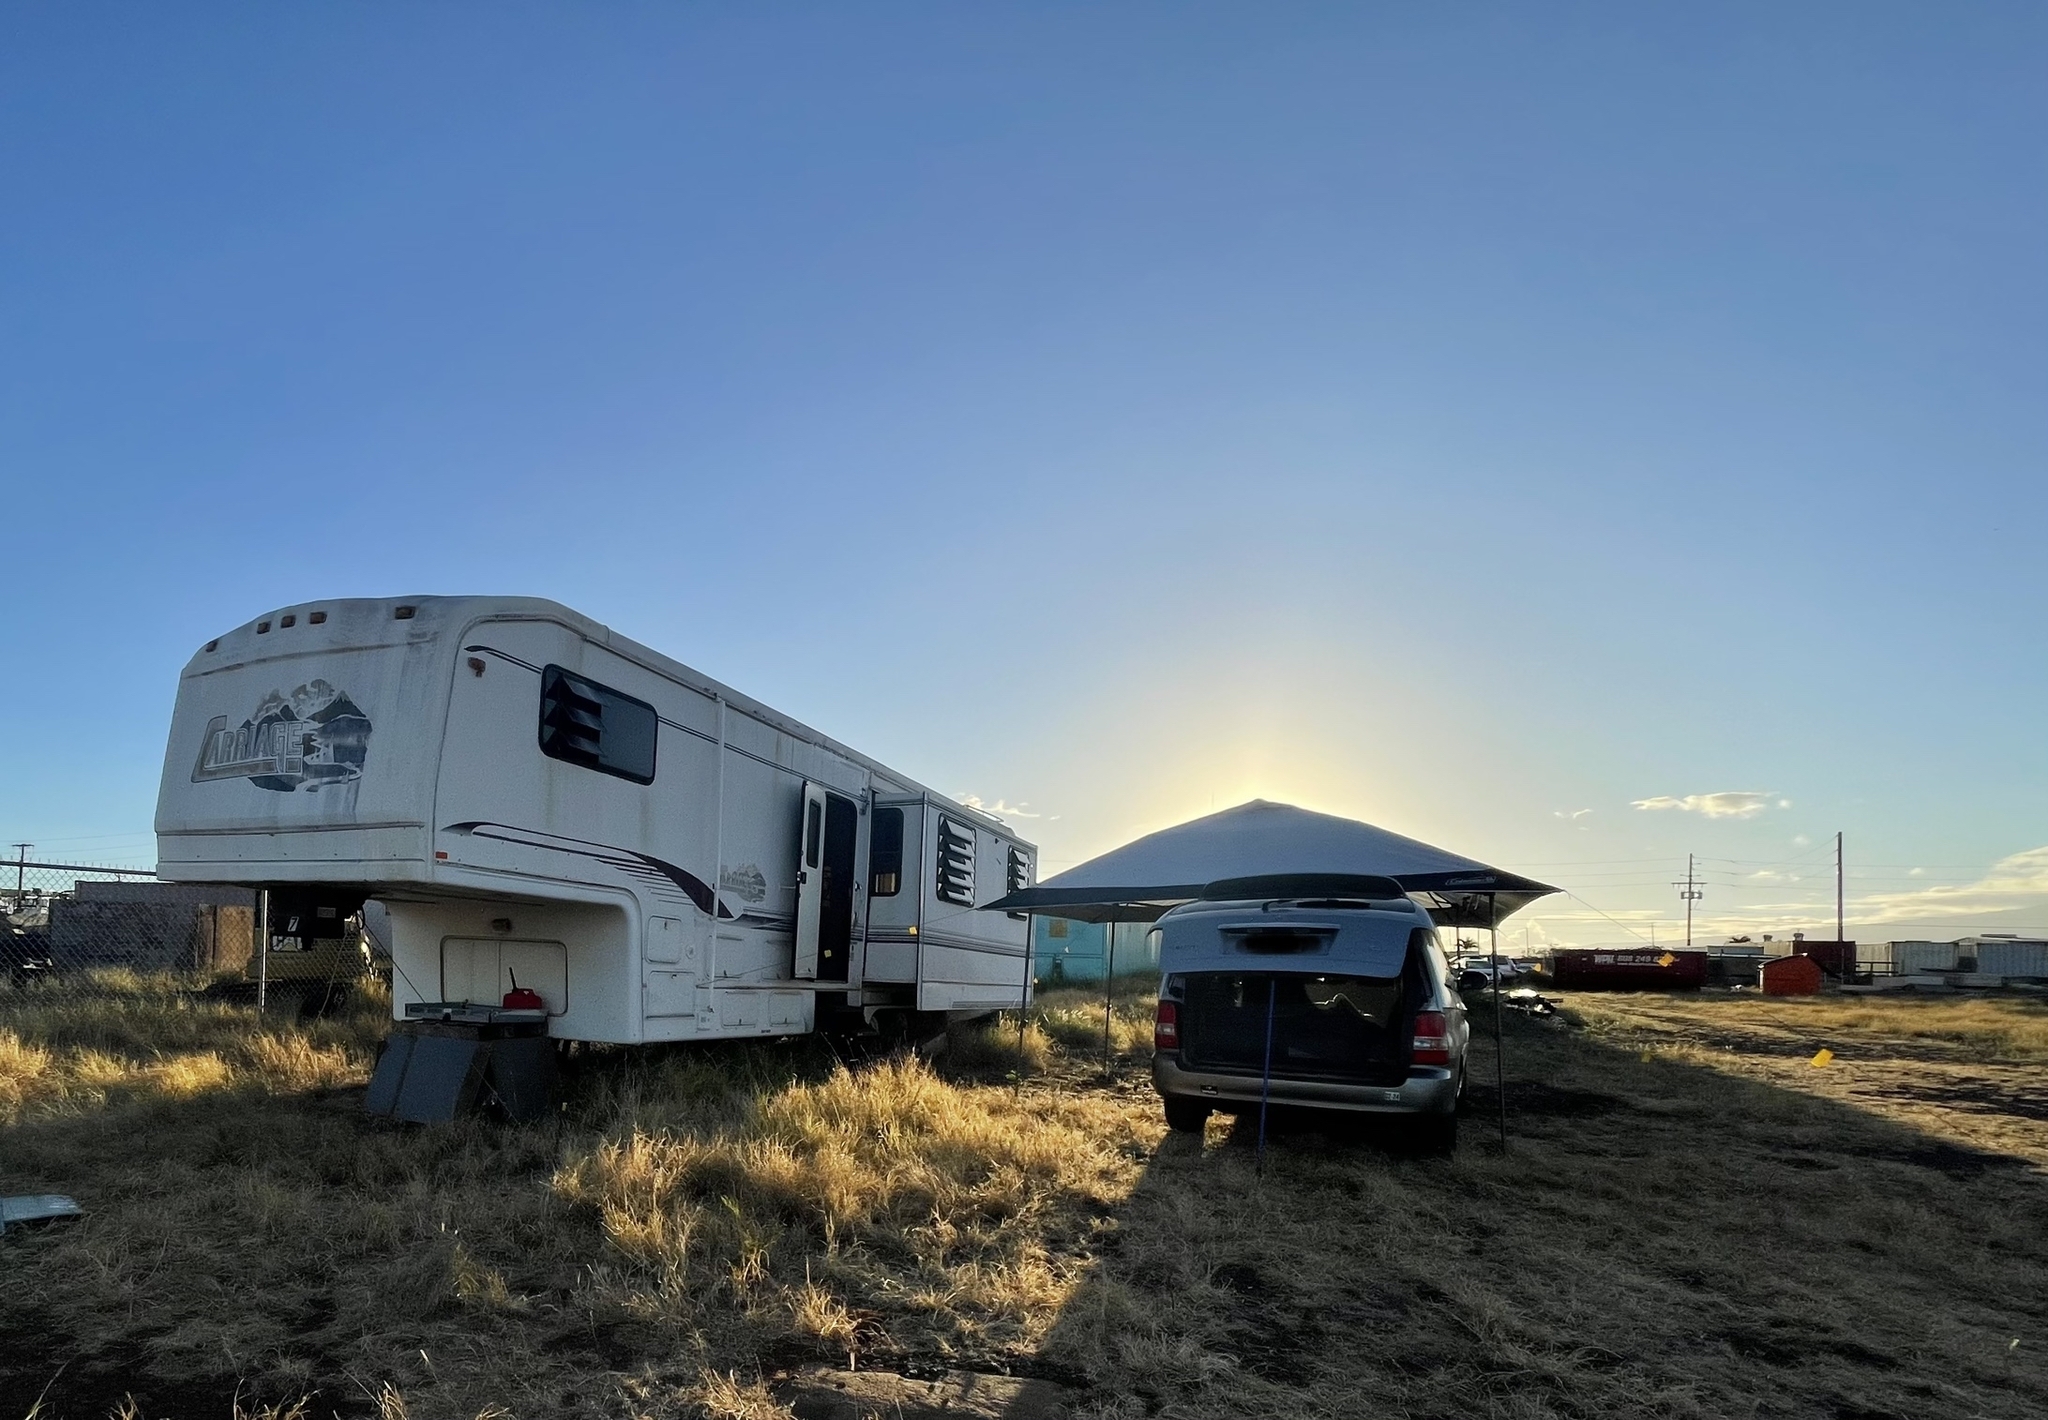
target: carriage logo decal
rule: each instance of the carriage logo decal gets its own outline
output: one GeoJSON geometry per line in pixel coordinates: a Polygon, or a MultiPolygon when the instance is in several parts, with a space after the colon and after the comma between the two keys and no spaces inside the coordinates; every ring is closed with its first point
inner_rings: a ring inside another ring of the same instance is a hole
{"type": "Polygon", "coordinates": [[[294,689],[288,696],[273,690],[239,726],[232,726],[227,716],[214,716],[207,725],[191,781],[196,783],[246,777],[259,788],[278,792],[311,791],[356,780],[362,773],[372,726],[370,719],[348,696],[318,678],[294,689]]]}

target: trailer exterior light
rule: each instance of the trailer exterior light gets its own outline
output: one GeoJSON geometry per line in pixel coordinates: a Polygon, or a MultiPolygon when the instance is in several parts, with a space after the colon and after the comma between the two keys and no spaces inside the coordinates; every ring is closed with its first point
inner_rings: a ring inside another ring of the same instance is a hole
{"type": "Polygon", "coordinates": [[[1176,1001],[1160,1000],[1156,1008],[1154,1042],[1155,1050],[1163,1052],[1176,1052],[1179,1046],[1178,1029],[1178,1009],[1176,1001]]]}
{"type": "Polygon", "coordinates": [[[403,620],[409,620],[415,618],[417,609],[414,605],[407,604],[395,607],[393,613],[394,619],[403,620]]]}
{"type": "Polygon", "coordinates": [[[1411,1063],[1418,1065],[1449,1065],[1451,1061],[1450,1040],[1447,1020],[1443,1013],[1435,1011],[1422,1011],[1416,1015],[1411,1050],[1411,1063]]]}

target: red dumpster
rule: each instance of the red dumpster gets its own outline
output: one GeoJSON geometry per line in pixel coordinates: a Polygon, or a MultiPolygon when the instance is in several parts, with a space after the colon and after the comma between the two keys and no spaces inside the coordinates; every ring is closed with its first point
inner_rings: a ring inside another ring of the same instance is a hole
{"type": "Polygon", "coordinates": [[[1767,960],[1761,970],[1762,992],[1767,995],[1800,995],[1817,994],[1822,986],[1823,972],[1820,966],[1813,958],[1805,956],[1789,956],[1767,960]]]}

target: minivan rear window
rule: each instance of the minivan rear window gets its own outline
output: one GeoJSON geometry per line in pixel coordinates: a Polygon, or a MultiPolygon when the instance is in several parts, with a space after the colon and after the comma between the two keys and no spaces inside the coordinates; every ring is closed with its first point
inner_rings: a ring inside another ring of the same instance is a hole
{"type": "Polygon", "coordinates": [[[1275,1076],[1360,1083],[1397,1083],[1407,1077],[1400,1030],[1404,1003],[1404,978],[1325,976],[1286,971],[1190,973],[1183,980],[1180,1014],[1180,1051],[1189,1068],[1229,1073],[1259,1074],[1266,1068],[1269,1012],[1272,1024],[1271,1069],[1275,1076]]]}
{"type": "Polygon", "coordinates": [[[1391,1019],[1401,997],[1399,979],[1312,977],[1302,981],[1302,992],[1308,1004],[1319,1010],[1335,1012],[1349,1011],[1378,1027],[1384,1028],[1391,1019]]]}

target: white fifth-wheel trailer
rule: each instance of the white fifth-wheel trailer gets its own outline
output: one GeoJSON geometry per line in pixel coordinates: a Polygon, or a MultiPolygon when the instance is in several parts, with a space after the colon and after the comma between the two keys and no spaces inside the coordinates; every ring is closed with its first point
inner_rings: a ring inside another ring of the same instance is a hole
{"type": "Polygon", "coordinates": [[[1027,920],[977,908],[1033,881],[1035,849],[1001,824],[560,605],[526,597],[316,601],[274,612],[206,643],[181,675],[156,816],[162,878],[237,883],[270,889],[272,930],[321,934],[374,898],[389,909],[395,1017],[425,1002],[498,1003],[516,987],[539,993],[556,1039],[620,1043],[792,1034],[833,1023],[897,1028],[1024,1005],[1030,997],[1027,920]]]}

